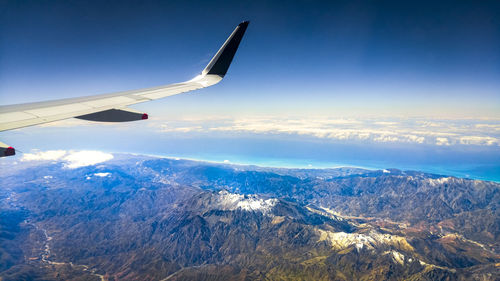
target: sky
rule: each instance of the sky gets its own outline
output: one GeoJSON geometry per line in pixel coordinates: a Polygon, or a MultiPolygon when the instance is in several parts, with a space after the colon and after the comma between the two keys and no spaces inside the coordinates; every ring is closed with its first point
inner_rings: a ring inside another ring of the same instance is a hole
{"type": "Polygon", "coordinates": [[[225,79],[217,85],[194,92],[134,106],[150,115],[150,121],[109,125],[70,120],[53,124],[0,133],[1,140],[27,152],[33,149],[100,149],[113,152],[129,152],[278,166],[328,167],[334,165],[352,165],[379,168],[415,169],[485,179],[500,180],[500,18],[500,2],[496,1],[96,1],[7,1],[0,2],[0,104],[12,104],[81,96],[127,90],[185,81],[199,74],[236,25],[243,20],[250,20],[250,25],[225,79]]]}

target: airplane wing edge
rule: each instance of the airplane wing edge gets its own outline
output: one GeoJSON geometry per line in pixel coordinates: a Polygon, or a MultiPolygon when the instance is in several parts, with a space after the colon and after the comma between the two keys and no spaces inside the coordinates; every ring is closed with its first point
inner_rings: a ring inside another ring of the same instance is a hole
{"type": "MultiPolygon", "coordinates": [[[[121,122],[147,119],[145,113],[138,114],[126,108],[126,106],[162,98],[211,86],[220,82],[225,76],[238,48],[249,23],[247,20],[238,25],[204,69],[201,74],[188,81],[156,87],[116,93],[98,95],[24,104],[0,106],[0,131],[4,131],[42,124],[75,117],[85,120],[107,122],[121,122]]],[[[15,151],[12,147],[0,142],[0,157],[14,155],[15,151]]]]}

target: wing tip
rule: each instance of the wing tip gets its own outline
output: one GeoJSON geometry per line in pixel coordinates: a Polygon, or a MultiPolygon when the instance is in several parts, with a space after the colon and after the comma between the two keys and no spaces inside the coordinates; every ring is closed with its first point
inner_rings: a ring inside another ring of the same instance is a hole
{"type": "Polygon", "coordinates": [[[202,75],[211,74],[217,75],[221,77],[225,76],[235,54],[244,35],[248,25],[249,21],[248,20],[240,23],[233,32],[227,40],[222,46],[204,70],[203,69],[202,75]]]}

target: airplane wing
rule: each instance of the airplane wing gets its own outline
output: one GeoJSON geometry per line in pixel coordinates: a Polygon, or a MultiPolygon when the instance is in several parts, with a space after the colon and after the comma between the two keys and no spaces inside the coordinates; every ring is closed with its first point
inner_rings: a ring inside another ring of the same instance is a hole
{"type": "MultiPolygon", "coordinates": [[[[139,103],[158,99],[210,86],[216,84],[222,80],[228,69],[246,30],[249,22],[245,21],[239,24],[208,64],[201,74],[190,80],[184,82],[156,87],[122,92],[42,102],[14,105],[0,106],[0,131],[4,131],[51,122],[71,118],[76,118],[93,121],[112,122],[122,122],[148,119],[148,115],[126,107],[139,103]]],[[[16,150],[8,145],[0,142],[0,157],[14,155],[16,150]]]]}

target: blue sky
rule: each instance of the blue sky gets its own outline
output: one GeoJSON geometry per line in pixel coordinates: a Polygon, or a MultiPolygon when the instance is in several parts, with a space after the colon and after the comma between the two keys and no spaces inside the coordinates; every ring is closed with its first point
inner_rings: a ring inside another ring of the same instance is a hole
{"type": "Polygon", "coordinates": [[[321,1],[51,1],[4,1],[0,6],[0,104],[10,104],[104,93],[160,85],[190,79],[200,72],[235,26],[243,20],[250,20],[251,24],[226,78],[218,85],[192,93],[136,106],[150,114],[152,119],[142,124],[69,126],[63,122],[42,128],[31,128],[1,133],[0,139],[21,149],[91,148],[96,140],[85,136],[96,134],[103,136],[95,147],[110,151],[126,151],[146,138],[148,145],[135,147],[133,152],[184,156],[221,160],[233,157],[233,161],[307,165],[347,164],[365,166],[407,168],[454,171],[492,170],[485,179],[500,173],[500,15],[500,3],[495,1],[321,1]],[[276,153],[276,146],[285,148],[276,153]]]}

